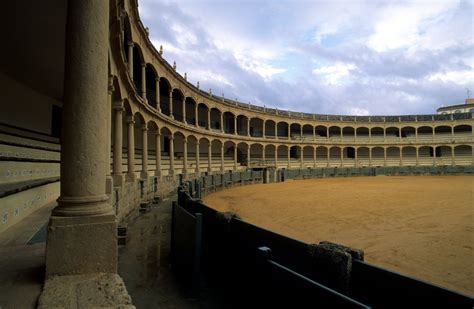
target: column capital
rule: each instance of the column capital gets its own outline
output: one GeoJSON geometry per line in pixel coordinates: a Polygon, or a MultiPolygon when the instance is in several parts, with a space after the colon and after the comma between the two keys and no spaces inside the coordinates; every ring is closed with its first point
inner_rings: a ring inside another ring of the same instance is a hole
{"type": "Polygon", "coordinates": [[[111,94],[115,89],[113,83],[113,75],[109,75],[108,80],[108,94],[111,94]]]}
{"type": "Polygon", "coordinates": [[[129,47],[133,47],[134,46],[134,42],[132,41],[128,41],[127,44],[129,47]]]}
{"type": "Polygon", "coordinates": [[[119,111],[123,112],[125,110],[123,102],[123,100],[119,100],[114,102],[112,107],[115,111],[119,111]]]}
{"type": "Polygon", "coordinates": [[[143,62],[142,61],[141,66],[144,70],[146,68],[146,64],[147,63],[143,62]]]}
{"type": "Polygon", "coordinates": [[[129,124],[134,124],[135,122],[133,116],[129,116],[126,118],[126,122],[129,124]]]}
{"type": "Polygon", "coordinates": [[[175,139],[174,136],[170,135],[172,136],[169,136],[169,140],[171,140],[171,141],[175,139]]]}
{"type": "Polygon", "coordinates": [[[159,83],[160,81],[160,77],[156,77],[155,80],[155,82],[159,83]]]}
{"type": "Polygon", "coordinates": [[[143,124],[141,128],[143,132],[144,131],[148,131],[148,128],[146,124],[143,124]]]}
{"type": "Polygon", "coordinates": [[[161,132],[158,130],[155,131],[155,136],[160,137],[161,137],[161,132]]]}

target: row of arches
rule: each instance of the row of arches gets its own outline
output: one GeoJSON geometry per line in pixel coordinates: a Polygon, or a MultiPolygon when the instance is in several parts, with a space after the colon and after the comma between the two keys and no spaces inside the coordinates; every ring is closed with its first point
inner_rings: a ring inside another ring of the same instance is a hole
{"type": "Polygon", "coordinates": [[[362,125],[358,126],[332,126],[292,123],[284,121],[278,121],[234,113],[230,111],[223,111],[218,108],[209,106],[203,102],[199,102],[191,96],[186,96],[184,91],[178,87],[173,87],[167,78],[160,76],[152,64],[145,62],[140,46],[132,41],[130,27],[127,19],[125,19],[123,42],[125,57],[128,64],[129,72],[137,91],[145,102],[159,112],[177,121],[203,129],[222,133],[261,138],[290,139],[296,140],[303,139],[317,140],[322,139],[379,139],[383,138],[391,140],[404,138],[413,140],[424,139],[472,137],[472,126],[464,124],[451,126],[445,125],[432,126],[422,125],[418,127],[411,126],[371,127],[362,125]]]}

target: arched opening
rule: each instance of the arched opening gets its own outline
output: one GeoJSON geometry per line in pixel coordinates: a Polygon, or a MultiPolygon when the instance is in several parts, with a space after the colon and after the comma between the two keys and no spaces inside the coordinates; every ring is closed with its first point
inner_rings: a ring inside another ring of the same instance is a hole
{"type": "Polygon", "coordinates": [[[426,126],[422,126],[422,127],[417,128],[418,134],[418,140],[423,141],[423,140],[427,140],[431,141],[433,138],[433,129],[430,127],[426,126]]]}
{"type": "Polygon", "coordinates": [[[454,126],[453,131],[455,138],[460,139],[460,138],[465,139],[471,139],[472,137],[472,126],[468,125],[456,125],[458,126],[454,126]]]}
{"type": "Polygon", "coordinates": [[[125,15],[123,19],[123,51],[127,64],[129,61],[129,51],[128,53],[130,43],[133,43],[133,39],[131,35],[131,28],[129,19],[127,15],[125,15]]]}
{"type": "Polygon", "coordinates": [[[211,143],[211,155],[212,167],[212,171],[219,171],[224,168],[221,161],[221,154],[222,142],[218,140],[213,140],[211,143]]]}
{"type": "Polygon", "coordinates": [[[381,147],[375,147],[371,149],[372,153],[372,166],[383,166],[384,164],[384,149],[381,147]]]}
{"type": "Polygon", "coordinates": [[[247,136],[248,134],[248,130],[247,132],[248,127],[247,126],[248,122],[248,118],[247,117],[243,115],[239,115],[237,118],[237,129],[238,135],[247,136]]]}
{"type": "Polygon", "coordinates": [[[271,144],[265,146],[265,162],[264,162],[266,166],[275,166],[275,162],[276,146],[271,144]]]}
{"type": "Polygon", "coordinates": [[[156,86],[158,77],[156,72],[154,68],[151,64],[146,64],[145,70],[146,84],[146,95],[147,101],[149,105],[155,108],[157,108],[157,91],[156,86]]]}
{"type": "Polygon", "coordinates": [[[288,166],[288,147],[285,145],[281,145],[277,147],[277,161],[278,159],[277,167],[282,168],[284,168],[288,166]]]}
{"type": "Polygon", "coordinates": [[[311,146],[306,146],[304,147],[303,148],[302,154],[303,158],[303,167],[313,167],[314,165],[314,148],[311,146]]]}
{"type": "Polygon", "coordinates": [[[455,160],[456,165],[472,165],[473,161],[472,146],[466,145],[459,145],[454,148],[455,160]]]}
{"type": "Polygon", "coordinates": [[[387,141],[399,139],[399,134],[400,136],[399,129],[400,128],[393,127],[390,127],[386,128],[386,139],[387,141]]]}
{"type": "Polygon", "coordinates": [[[226,141],[224,144],[224,170],[227,171],[231,172],[235,169],[237,169],[237,161],[234,162],[234,151],[236,147],[235,143],[231,141],[226,141]]]}
{"type": "Polygon", "coordinates": [[[451,127],[447,126],[439,126],[435,127],[435,134],[436,138],[450,138],[451,136],[451,127]]]}
{"type": "Polygon", "coordinates": [[[219,131],[221,130],[221,111],[216,108],[211,108],[211,110],[210,114],[211,120],[210,127],[212,130],[219,131]]]}
{"type": "Polygon", "coordinates": [[[327,138],[327,128],[328,127],[319,125],[315,127],[316,134],[316,138],[327,138]]]}
{"type": "Polygon", "coordinates": [[[262,157],[263,159],[263,145],[259,144],[251,144],[250,149],[251,166],[262,166],[263,164],[262,157]]]}
{"type": "Polygon", "coordinates": [[[303,125],[302,131],[303,129],[303,138],[308,140],[312,140],[313,138],[313,126],[308,124],[304,125],[303,125]]]}
{"type": "Polygon", "coordinates": [[[427,146],[423,146],[419,148],[419,164],[422,165],[432,165],[433,163],[433,158],[432,160],[433,154],[433,147],[427,146]]]}
{"type": "Polygon", "coordinates": [[[181,122],[184,122],[183,108],[183,104],[184,96],[180,89],[174,88],[172,94],[172,101],[173,107],[172,105],[174,119],[181,122]]]}
{"type": "Polygon", "coordinates": [[[331,147],[329,151],[329,156],[330,166],[335,167],[337,167],[341,165],[341,148],[339,147],[331,147]]]}
{"type": "Polygon", "coordinates": [[[191,97],[187,97],[185,101],[185,110],[186,122],[191,125],[196,125],[196,108],[197,108],[195,100],[191,97]]]}
{"type": "Polygon", "coordinates": [[[416,164],[416,148],[412,146],[402,147],[402,161],[404,166],[415,166],[416,164]]]}
{"type": "MultiPolygon", "coordinates": [[[[170,154],[172,140],[171,137],[173,136],[171,132],[168,128],[164,127],[160,129],[161,133],[161,139],[160,137],[161,145],[161,171],[162,175],[166,175],[171,174],[171,152],[170,154]]],[[[174,168],[173,171],[174,173],[174,168]]]]}
{"type": "Polygon", "coordinates": [[[336,126],[333,126],[329,127],[329,138],[338,139],[340,139],[341,133],[341,128],[336,126]]]}
{"type": "Polygon", "coordinates": [[[362,141],[370,139],[369,138],[369,129],[366,127],[358,127],[356,130],[357,139],[362,141]]]}
{"type": "Polygon", "coordinates": [[[373,127],[370,132],[372,141],[373,140],[383,140],[384,132],[383,128],[379,127],[373,127]]]}
{"type": "Polygon", "coordinates": [[[250,121],[250,135],[253,137],[263,137],[263,120],[259,118],[251,118],[250,121]]]}
{"type": "Polygon", "coordinates": [[[324,167],[328,166],[328,151],[327,147],[322,146],[318,146],[316,149],[316,166],[319,167],[324,167]]]}
{"type": "Polygon", "coordinates": [[[224,132],[228,134],[234,134],[235,132],[235,117],[233,113],[229,112],[224,112],[223,116],[224,126],[224,132]]]}
{"type": "Polygon", "coordinates": [[[248,154],[249,148],[247,144],[243,142],[237,144],[238,162],[241,165],[248,165],[248,154]]]}
{"type": "Polygon", "coordinates": [[[269,120],[265,121],[265,136],[268,138],[275,138],[276,134],[275,130],[276,126],[276,123],[272,120],[269,120]]]}
{"type": "Polygon", "coordinates": [[[167,116],[171,116],[170,111],[170,98],[171,86],[169,82],[166,78],[162,77],[161,76],[159,84],[160,92],[160,104],[161,112],[167,116]]]}
{"type": "Polygon", "coordinates": [[[415,139],[416,135],[416,131],[414,127],[403,127],[401,130],[401,136],[402,138],[411,139],[415,139]]]}
{"type": "Polygon", "coordinates": [[[288,137],[288,133],[289,127],[288,123],[284,122],[279,122],[277,125],[277,136],[278,138],[287,139],[288,137]]]}
{"type": "Polygon", "coordinates": [[[367,147],[360,147],[356,149],[357,153],[357,165],[361,167],[371,166],[370,165],[370,149],[367,147]]]}
{"type": "Polygon", "coordinates": [[[175,132],[174,135],[174,147],[175,169],[175,174],[185,174],[187,171],[187,166],[184,166],[184,162],[185,150],[184,145],[186,138],[181,132],[175,132]]]}
{"type": "Polygon", "coordinates": [[[197,173],[199,164],[197,161],[198,156],[197,153],[200,149],[197,149],[197,145],[198,141],[196,137],[190,134],[187,138],[187,154],[188,152],[187,161],[187,168],[188,174],[193,173],[197,173]]]}
{"type": "Polygon", "coordinates": [[[438,146],[435,148],[437,160],[437,164],[440,165],[451,165],[452,163],[452,157],[451,146],[443,145],[442,146],[438,146]]]}
{"type": "Polygon", "coordinates": [[[155,122],[150,120],[147,124],[148,129],[147,134],[147,140],[148,148],[147,146],[148,154],[148,171],[150,175],[153,175],[153,172],[155,172],[157,167],[156,162],[156,149],[157,151],[156,142],[156,134],[158,130],[158,128],[155,122]]]}
{"type": "Polygon", "coordinates": [[[210,155],[209,149],[210,141],[206,138],[201,138],[199,141],[199,150],[200,158],[199,163],[201,172],[205,171],[208,173],[212,172],[212,162],[209,162],[209,153],[210,155]]]}
{"type": "Polygon", "coordinates": [[[138,45],[139,44],[134,44],[133,51],[133,70],[132,79],[136,88],[137,93],[141,96],[142,96],[142,83],[144,82],[142,79],[142,67],[145,63],[144,64],[143,56],[141,50],[138,45]]]}
{"type": "Polygon", "coordinates": [[[206,104],[202,103],[199,103],[198,106],[198,123],[199,127],[204,128],[208,128],[208,110],[209,110],[206,104]]]}
{"type": "Polygon", "coordinates": [[[347,126],[342,129],[343,138],[346,140],[350,140],[353,141],[355,137],[355,129],[352,127],[347,126]]]}
{"type": "Polygon", "coordinates": [[[386,158],[387,156],[386,163],[387,161],[386,165],[389,166],[399,166],[400,164],[400,148],[396,147],[388,147],[386,151],[386,158]]]}
{"type": "Polygon", "coordinates": [[[301,131],[301,125],[297,123],[292,123],[290,126],[290,133],[291,139],[300,139],[302,138],[301,131]]]}

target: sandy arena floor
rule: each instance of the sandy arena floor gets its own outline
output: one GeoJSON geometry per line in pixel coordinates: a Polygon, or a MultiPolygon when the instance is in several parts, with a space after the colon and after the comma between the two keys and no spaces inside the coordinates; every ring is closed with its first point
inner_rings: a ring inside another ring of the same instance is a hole
{"type": "Polygon", "coordinates": [[[233,211],[246,221],[303,241],[315,243],[325,240],[363,249],[366,255],[366,261],[470,295],[474,295],[474,220],[474,176],[416,176],[410,177],[378,176],[369,177],[335,178],[289,181],[283,183],[254,185],[231,188],[205,197],[204,203],[221,211],[233,211]]]}

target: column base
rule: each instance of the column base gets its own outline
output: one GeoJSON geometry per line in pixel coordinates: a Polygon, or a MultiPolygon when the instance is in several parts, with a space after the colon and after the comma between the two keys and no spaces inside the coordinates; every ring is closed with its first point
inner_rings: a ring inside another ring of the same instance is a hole
{"type": "Polygon", "coordinates": [[[112,194],[113,190],[113,188],[114,184],[113,179],[111,175],[107,175],[106,180],[106,194],[108,195],[112,194]]]}
{"type": "Polygon", "coordinates": [[[132,173],[127,173],[126,176],[126,181],[129,182],[135,182],[136,180],[136,176],[134,172],[130,172],[132,173]]]}
{"type": "Polygon", "coordinates": [[[140,174],[140,178],[143,179],[148,179],[149,177],[149,172],[144,172],[143,170],[140,174]]]}
{"type": "Polygon", "coordinates": [[[48,227],[48,232],[46,250],[46,277],[50,277],[56,275],[72,275],[96,273],[117,273],[117,226],[115,214],[111,212],[103,215],[67,217],[51,216],[48,227]]]}
{"type": "Polygon", "coordinates": [[[112,174],[113,181],[113,185],[116,187],[122,187],[124,183],[124,175],[122,174],[114,174],[113,176],[112,174]]]}

